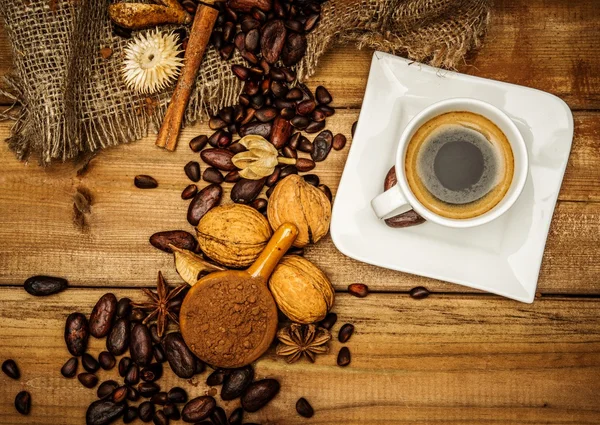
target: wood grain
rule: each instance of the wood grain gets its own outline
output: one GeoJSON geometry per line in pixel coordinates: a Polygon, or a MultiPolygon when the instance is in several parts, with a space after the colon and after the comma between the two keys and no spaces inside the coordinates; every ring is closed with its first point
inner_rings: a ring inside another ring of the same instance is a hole
{"type": "MultiPolygon", "coordinates": [[[[333,330],[334,336],[344,322],[355,324],[356,332],[347,344],[352,354],[352,363],[346,369],[335,366],[335,359],[341,344],[334,338],[329,354],[319,357],[313,366],[303,361],[289,365],[271,351],[257,363],[257,377],[276,377],[282,384],[281,394],[263,411],[246,417],[246,421],[283,424],[395,423],[418,424],[597,424],[600,420],[597,395],[600,390],[600,300],[587,299],[543,298],[531,306],[486,296],[455,297],[434,295],[420,302],[398,294],[372,295],[364,299],[339,294],[334,309],[340,318],[333,330]],[[305,396],[317,411],[311,422],[301,418],[294,411],[295,400],[305,396]]],[[[17,382],[0,375],[0,424],[81,424],[88,404],[94,400],[95,390],[84,389],[76,379],[63,379],[58,372],[69,356],[64,346],[63,329],[66,316],[74,310],[88,315],[103,290],[70,289],[58,295],[42,299],[29,296],[20,288],[1,288],[0,320],[3,325],[0,346],[3,358],[15,358],[21,368],[22,378],[17,382]],[[15,395],[21,388],[32,392],[33,406],[29,417],[15,415],[12,404],[15,395]]],[[[192,378],[191,385],[169,373],[159,382],[164,390],[176,385],[184,386],[191,396],[204,394],[208,389],[204,383],[207,373],[192,378]]],[[[140,291],[120,289],[114,291],[117,296],[140,300],[140,291]]],[[[96,356],[104,347],[104,341],[92,339],[90,352],[96,356]]],[[[99,372],[101,379],[120,379],[114,370],[99,372]]],[[[239,402],[224,403],[229,413],[239,402]]]]}

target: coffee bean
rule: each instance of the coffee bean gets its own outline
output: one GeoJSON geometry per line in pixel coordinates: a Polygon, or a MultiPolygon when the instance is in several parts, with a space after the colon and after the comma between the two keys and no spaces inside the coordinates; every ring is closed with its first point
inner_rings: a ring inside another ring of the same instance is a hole
{"type": "Polygon", "coordinates": [[[153,382],[143,382],[139,384],[138,385],[137,389],[141,397],[148,398],[152,397],[156,393],[160,392],[160,386],[157,384],[153,382]]]}
{"type": "Polygon", "coordinates": [[[152,363],[146,367],[141,370],[140,374],[140,378],[144,381],[149,382],[153,382],[161,378],[163,372],[163,368],[162,363],[152,363]]]}
{"type": "Polygon", "coordinates": [[[138,308],[132,310],[129,316],[129,319],[131,323],[131,327],[133,327],[134,323],[138,322],[142,322],[146,317],[146,313],[142,310],[138,308]]]}
{"type": "Polygon", "coordinates": [[[296,404],[296,410],[298,414],[306,418],[310,418],[314,415],[314,411],[312,407],[308,401],[304,398],[303,397],[299,399],[298,400],[296,404]]]}
{"type": "Polygon", "coordinates": [[[334,136],[332,146],[334,150],[340,150],[344,148],[346,143],[346,138],[343,134],[339,133],[334,136]]]}
{"type": "Polygon", "coordinates": [[[125,401],[127,397],[128,390],[128,386],[121,386],[114,390],[111,397],[113,402],[117,403],[121,403],[125,401]]]}
{"type": "Polygon", "coordinates": [[[307,48],[307,39],[305,35],[297,32],[293,33],[290,33],[282,50],[281,55],[281,60],[285,66],[292,66],[298,63],[304,56],[306,52],[307,48]]]}
{"type": "Polygon", "coordinates": [[[173,387],[167,394],[168,401],[172,403],[184,403],[188,400],[188,396],[186,392],[183,388],[177,387],[173,387]]]}
{"type": "Polygon", "coordinates": [[[200,396],[189,401],[184,407],[181,414],[182,418],[185,422],[197,422],[202,420],[208,418],[215,408],[216,406],[216,402],[214,398],[210,396],[200,396]]]}
{"type": "Polygon", "coordinates": [[[267,200],[263,198],[258,198],[253,201],[250,205],[251,206],[260,212],[265,212],[267,208],[268,204],[267,200]]]}
{"type": "Polygon", "coordinates": [[[119,385],[116,381],[112,380],[108,380],[103,382],[98,386],[97,392],[97,396],[99,399],[103,399],[112,395],[115,390],[119,387],[119,385]]]}
{"type": "Polygon", "coordinates": [[[356,121],[352,124],[351,131],[351,136],[354,137],[355,132],[358,121],[356,121]]]}
{"type": "Polygon", "coordinates": [[[422,299],[427,298],[430,294],[430,292],[424,287],[420,286],[418,287],[412,288],[409,293],[411,298],[419,300],[422,299]]]}
{"type": "Polygon", "coordinates": [[[75,376],[77,372],[78,364],[78,358],[76,357],[72,357],[62,366],[61,370],[61,374],[66,378],[71,378],[75,376]]]}
{"type": "Polygon", "coordinates": [[[290,121],[293,127],[299,130],[304,130],[310,123],[310,119],[304,116],[296,115],[290,121]]]}
{"type": "Polygon", "coordinates": [[[240,408],[236,408],[231,414],[228,419],[229,425],[242,425],[243,419],[243,410],[240,406],[240,408]]]}
{"type": "Polygon", "coordinates": [[[237,203],[248,204],[254,200],[258,196],[265,184],[266,178],[264,178],[257,180],[241,179],[237,182],[236,182],[231,191],[231,198],[233,202],[237,203]]]}
{"type": "Polygon", "coordinates": [[[128,387],[127,398],[127,400],[131,401],[135,401],[139,400],[140,396],[138,391],[134,388],[132,387],[128,387]]]}
{"type": "Polygon", "coordinates": [[[384,221],[387,226],[394,228],[404,228],[413,226],[421,224],[427,221],[421,216],[413,210],[410,210],[405,212],[389,218],[385,219],[384,221]]]}
{"type": "Polygon", "coordinates": [[[115,323],[108,336],[106,340],[106,344],[107,350],[111,353],[116,356],[123,354],[129,346],[130,331],[130,327],[129,320],[125,318],[119,318],[115,323]]]}
{"type": "Polygon", "coordinates": [[[288,120],[287,120],[280,116],[279,116],[273,121],[272,131],[270,135],[270,141],[276,149],[282,148],[288,141],[293,131],[293,129],[288,120]]]}
{"type": "Polygon", "coordinates": [[[354,331],[354,326],[351,324],[349,324],[348,323],[343,325],[340,329],[338,336],[338,340],[342,343],[346,343],[351,337],[354,331]]]}
{"type": "Polygon", "coordinates": [[[15,361],[11,359],[7,359],[2,363],[2,367],[1,368],[4,373],[11,378],[17,380],[20,378],[20,371],[15,361]]]}
{"type": "Polygon", "coordinates": [[[112,354],[107,351],[104,351],[99,354],[98,358],[98,362],[101,368],[105,370],[109,370],[113,368],[114,367],[116,363],[116,359],[115,358],[112,354]]]}
{"type": "Polygon", "coordinates": [[[352,295],[356,297],[363,298],[367,296],[369,292],[369,289],[367,285],[359,283],[356,283],[348,285],[348,292],[352,295]]]}
{"type": "Polygon", "coordinates": [[[114,403],[112,400],[99,400],[90,404],[86,412],[86,425],[107,425],[113,422],[125,413],[126,405],[114,403]]]}
{"type": "Polygon", "coordinates": [[[392,166],[386,175],[385,179],[384,180],[384,191],[386,191],[397,184],[397,179],[394,166],[392,166]]]}
{"type": "Polygon", "coordinates": [[[306,172],[311,170],[315,168],[316,165],[314,161],[306,158],[299,158],[296,163],[295,165],[299,172],[306,172]]]}
{"type": "Polygon", "coordinates": [[[221,392],[221,398],[224,400],[232,400],[241,396],[242,394],[251,383],[254,377],[254,371],[251,365],[241,368],[232,370],[225,378],[221,392]]]}
{"type": "Polygon", "coordinates": [[[223,408],[217,406],[211,414],[210,417],[212,424],[217,425],[228,425],[227,417],[223,408]]]}
{"type": "Polygon", "coordinates": [[[317,105],[315,101],[309,99],[298,103],[296,106],[296,112],[300,115],[306,116],[313,112],[317,105]]]}
{"type": "Polygon", "coordinates": [[[97,371],[100,367],[100,365],[96,359],[88,353],[84,353],[82,356],[82,365],[84,369],[88,372],[93,373],[97,371]]]}
{"type": "Polygon", "coordinates": [[[351,356],[348,347],[342,347],[339,352],[338,354],[337,361],[338,366],[343,367],[347,366],[350,364],[351,360],[351,356]]]}
{"type": "Polygon", "coordinates": [[[317,187],[322,191],[323,191],[330,202],[331,204],[333,201],[333,197],[332,193],[330,189],[327,185],[321,184],[317,187]]]}
{"type": "Polygon", "coordinates": [[[323,86],[318,86],[316,89],[315,93],[317,101],[321,104],[327,104],[331,103],[332,99],[332,97],[328,90],[323,86]]]}
{"type": "Polygon", "coordinates": [[[190,140],[189,144],[190,148],[193,152],[200,152],[207,145],[208,141],[208,137],[205,135],[199,135],[190,140]]]}
{"type": "Polygon", "coordinates": [[[200,190],[193,199],[188,207],[187,220],[192,226],[196,226],[204,215],[211,209],[219,204],[222,196],[222,188],[214,183],[200,190]]]}
{"type": "Polygon", "coordinates": [[[155,344],[153,348],[153,352],[154,358],[157,362],[162,363],[166,362],[166,355],[163,348],[161,344],[155,344]]]}
{"type": "Polygon", "coordinates": [[[137,364],[131,364],[124,378],[124,382],[128,385],[132,386],[138,384],[140,380],[140,376],[139,367],[137,364]]]}
{"type": "Polygon", "coordinates": [[[285,165],[281,170],[280,175],[280,179],[283,179],[289,175],[294,174],[298,174],[298,169],[293,165],[285,165]]]}
{"type": "Polygon", "coordinates": [[[278,381],[274,379],[264,379],[252,383],[247,389],[241,398],[241,404],[243,409],[248,412],[255,412],[263,407],[279,393],[280,385],[278,381]]]}
{"type": "MultiPolygon", "coordinates": [[[[168,231],[158,232],[152,235],[149,240],[150,244],[156,248],[169,253],[173,252],[169,245],[170,244],[182,249],[186,249],[191,251],[195,251],[197,247],[197,242],[194,236],[188,232],[181,230],[168,231]]],[[[117,317],[125,317],[124,311],[121,315],[117,312],[117,317]]],[[[122,309],[127,308],[124,305],[122,309]]]]}
{"type": "Polygon", "coordinates": [[[62,291],[68,287],[68,280],[62,278],[49,276],[38,275],[28,278],[24,283],[24,289],[30,294],[36,296],[48,296],[62,291]]]}
{"type": "Polygon", "coordinates": [[[151,402],[147,401],[141,403],[138,407],[138,415],[141,421],[144,422],[150,422],[154,416],[155,412],[155,406],[151,402]]]}
{"type": "Polygon", "coordinates": [[[191,185],[186,186],[182,192],[181,194],[181,198],[185,200],[187,200],[193,198],[196,194],[198,190],[198,187],[194,184],[189,184],[191,185]]]}
{"type": "Polygon", "coordinates": [[[98,378],[92,373],[81,373],[77,375],[78,380],[82,383],[81,384],[87,388],[91,388],[95,387],[98,381],[98,378]]]}
{"type": "Polygon", "coordinates": [[[261,46],[261,52],[263,57],[268,63],[273,64],[277,61],[285,44],[287,31],[282,20],[273,20],[266,23],[262,29],[261,46]]]}
{"type": "Polygon", "coordinates": [[[118,368],[119,374],[121,377],[125,377],[130,368],[133,363],[132,359],[129,357],[123,357],[119,362],[118,368]]]}
{"type": "Polygon", "coordinates": [[[303,177],[305,181],[315,187],[318,187],[320,181],[319,177],[315,174],[307,174],[303,176],[303,177]]]}
{"type": "Polygon", "coordinates": [[[196,358],[186,345],[181,334],[178,331],[173,333],[169,333],[164,339],[163,344],[168,362],[174,373],[181,378],[185,379],[189,379],[195,374],[196,366],[196,358]]]}
{"type": "Polygon", "coordinates": [[[214,386],[223,384],[226,375],[230,373],[230,371],[228,370],[220,369],[216,369],[207,377],[206,384],[210,386],[214,386]]]}
{"type": "Polygon", "coordinates": [[[328,330],[331,330],[335,324],[337,320],[337,314],[330,311],[320,323],[320,327],[322,327],[328,330]]]}
{"type": "Polygon", "coordinates": [[[73,356],[81,356],[85,351],[87,347],[89,336],[89,328],[87,319],[82,313],[71,313],[66,320],[64,336],[67,348],[73,356]]]}
{"type": "Polygon", "coordinates": [[[164,392],[159,392],[153,395],[150,400],[153,403],[159,405],[164,405],[168,403],[167,393],[163,391],[164,392]]]}
{"type": "Polygon", "coordinates": [[[151,176],[147,175],[137,175],[134,179],[134,184],[137,188],[144,189],[150,189],[158,187],[158,183],[156,179],[151,176]]]}
{"type": "MultiPolygon", "coordinates": [[[[89,326],[90,334],[97,338],[102,338],[109,334],[116,314],[117,300],[114,294],[110,293],[107,293],[100,298],[94,307],[90,315],[89,326]]],[[[83,364],[85,368],[85,363],[83,363],[83,364]]]]}
{"type": "Polygon", "coordinates": [[[138,418],[138,407],[128,406],[126,410],[125,411],[123,418],[123,423],[128,424],[132,422],[136,419],[138,418]]]}
{"type": "Polygon", "coordinates": [[[243,137],[250,134],[257,135],[261,136],[268,139],[271,132],[272,127],[272,123],[269,122],[265,123],[257,122],[245,124],[240,127],[240,135],[243,137]]]}
{"type": "Polygon", "coordinates": [[[181,418],[181,415],[179,410],[175,404],[171,403],[167,403],[163,408],[163,411],[168,418],[177,421],[181,418]]]}

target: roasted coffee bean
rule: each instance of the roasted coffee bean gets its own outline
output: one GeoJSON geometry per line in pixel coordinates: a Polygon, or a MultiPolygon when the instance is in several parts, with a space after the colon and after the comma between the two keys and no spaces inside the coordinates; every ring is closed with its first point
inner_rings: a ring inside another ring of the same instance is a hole
{"type": "Polygon", "coordinates": [[[283,21],[279,20],[273,20],[266,23],[262,29],[262,36],[260,42],[262,55],[268,63],[273,64],[278,60],[286,41],[286,36],[287,32],[283,21]]]}
{"type": "Polygon", "coordinates": [[[387,226],[394,228],[404,228],[413,226],[421,224],[427,221],[421,216],[413,210],[410,210],[405,212],[389,218],[385,219],[384,221],[387,226]]]}
{"type": "Polygon", "coordinates": [[[196,194],[198,190],[198,187],[194,184],[189,184],[191,185],[186,186],[182,192],[181,194],[181,198],[185,200],[187,200],[193,198],[196,194]]]}
{"type": "Polygon", "coordinates": [[[296,163],[295,166],[300,172],[306,172],[311,170],[315,168],[316,165],[314,161],[306,158],[299,158],[296,163]]]}
{"type": "Polygon", "coordinates": [[[195,373],[196,367],[196,358],[186,345],[181,334],[178,331],[173,333],[169,333],[164,339],[163,344],[168,362],[174,373],[181,378],[188,379],[192,377],[195,373]]]}
{"type": "Polygon", "coordinates": [[[213,130],[217,130],[225,128],[228,124],[225,121],[218,117],[211,117],[209,120],[209,127],[213,130]]]}
{"type": "MultiPolygon", "coordinates": [[[[179,248],[195,251],[197,247],[197,242],[193,235],[188,232],[181,230],[168,231],[158,232],[152,235],[149,240],[150,244],[156,248],[169,253],[173,252],[169,245],[171,244],[179,248]]],[[[131,310],[130,299],[124,298],[127,300],[126,305],[120,306],[122,307],[117,306],[117,317],[125,317],[128,315],[127,310],[131,310]]],[[[126,302],[122,300],[118,302],[126,302]]]]}
{"type": "Polygon", "coordinates": [[[283,179],[289,175],[294,174],[298,174],[298,169],[293,165],[285,165],[281,170],[280,175],[280,179],[283,179]]]}
{"type": "Polygon", "coordinates": [[[228,425],[227,417],[225,412],[222,408],[217,406],[213,411],[210,416],[210,419],[213,425],[228,425]]]}
{"type": "Polygon", "coordinates": [[[313,30],[319,20],[320,14],[316,13],[307,17],[307,18],[304,24],[304,29],[307,33],[313,30]]]}
{"type": "Polygon", "coordinates": [[[243,137],[250,134],[258,135],[268,139],[271,132],[272,126],[270,122],[265,123],[257,122],[253,122],[251,123],[245,124],[240,127],[240,135],[243,137]]]}
{"type": "Polygon", "coordinates": [[[134,385],[138,384],[140,380],[140,376],[139,367],[137,364],[132,364],[129,368],[124,378],[124,382],[128,385],[134,385]]]}
{"type": "Polygon", "coordinates": [[[114,367],[116,363],[116,359],[115,358],[112,354],[107,351],[104,351],[99,354],[98,359],[101,368],[105,370],[109,370],[113,368],[114,367]]]}
{"type": "Polygon", "coordinates": [[[125,401],[127,397],[128,390],[128,386],[121,386],[114,390],[111,397],[114,403],[121,403],[125,401]]]}
{"type": "Polygon", "coordinates": [[[115,323],[108,336],[106,340],[106,344],[107,350],[111,353],[116,356],[123,354],[129,346],[130,328],[130,322],[125,318],[119,318],[115,323]]]}
{"type": "Polygon", "coordinates": [[[163,391],[164,392],[159,392],[153,395],[150,400],[153,403],[159,405],[164,405],[168,403],[167,393],[163,391]]]}
{"type": "Polygon", "coordinates": [[[229,425],[242,425],[243,419],[243,409],[240,407],[233,411],[229,417],[228,421],[229,425]]]}
{"type": "Polygon", "coordinates": [[[173,387],[167,394],[168,400],[169,402],[174,403],[184,403],[188,400],[188,396],[186,392],[183,388],[177,387],[173,387]]]}
{"type": "Polygon", "coordinates": [[[130,341],[130,352],[132,360],[142,367],[150,364],[152,357],[152,341],[150,332],[146,325],[137,322],[134,326],[131,332],[130,341]]]}
{"type": "Polygon", "coordinates": [[[143,382],[139,384],[138,385],[137,389],[141,397],[148,398],[152,397],[156,393],[160,392],[160,386],[157,384],[153,382],[143,382]]]}
{"type": "Polygon", "coordinates": [[[233,44],[225,44],[219,51],[220,57],[224,60],[229,60],[233,54],[234,46],[233,44]]]}
{"type": "Polygon", "coordinates": [[[327,185],[321,184],[317,187],[322,191],[323,191],[330,202],[331,204],[333,201],[333,197],[332,193],[330,189],[327,185]]]}
{"type": "Polygon", "coordinates": [[[78,364],[78,358],[76,357],[72,357],[62,366],[61,370],[61,374],[66,378],[71,378],[75,376],[77,372],[78,364]]]}
{"type": "Polygon", "coordinates": [[[201,421],[209,417],[214,410],[216,406],[216,402],[214,398],[210,396],[200,396],[189,401],[184,407],[181,413],[182,419],[186,422],[191,423],[201,421]]]}
{"type": "Polygon", "coordinates": [[[348,292],[352,295],[356,297],[363,298],[367,296],[369,292],[368,286],[364,284],[359,283],[356,283],[348,285],[348,292]]]}
{"type": "Polygon", "coordinates": [[[323,86],[318,86],[316,89],[315,94],[316,100],[317,100],[319,104],[326,105],[332,102],[332,97],[328,90],[323,86]]]}
{"type": "Polygon", "coordinates": [[[138,407],[138,415],[141,421],[144,422],[150,422],[154,416],[155,412],[155,406],[151,402],[147,401],[141,403],[138,407]]]}
{"type": "Polygon", "coordinates": [[[115,403],[111,400],[99,400],[90,404],[86,412],[86,425],[107,425],[112,423],[124,414],[127,406],[124,404],[115,403]]]}
{"type": "Polygon", "coordinates": [[[140,376],[143,381],[149,382],[153,382],[161,378],[163,372],[163,368],[162,363],[153,363],[142,369],[140,376]]]}
{"type": "Polygon", "coordinates": [[[241,398],[241,404],[243,409],[248,412],[255,412],[263,407],[276,396],[280,389],[280,385],[278,381],[274,379],[265,379],[256,381],[249,386],[241,398]]]}
{"type": "Polygon", "coordinates": [[[25,391],[21,391],[16,395],[14,404],[17,412],[23,415],[28,415],[30,411],[31,405],[31,396],[29,392],[25,391]]]}
{"type": "Polygon", "coordinates": [[[221,398],[224,400],[232,400],[241,396],[248,386],[251,384],[254,377],[254,371],[251,365],[241,368],[232,370],[224,379],[223,386],[221,392],[221,398]]]}
{"type": "Polygon", "coordinates": [[[267,208],[268,202],[266,199],[262,198],[258,198],[251,202],[250,205],[251,206],[260,212],[265,212],[267,208]]]}
{"type": "Polygon", "coordinates": [[[298,400],[296,404],[296,409],[297,413],[303,417],[307,418],[311,418],[314,414],[314,411],[310,403],[303,397],[299,399],[298,400]]]}
{"type": "Polygon", "coordinates": [[[2,364],[1,370],[9,377],[13,379],[18,380],[20,377],[20,371],[15,361],[11,359],[6,359],[2,364]]]}
{"type": "Polygon", "coordinates": [[[228,150],[219,148],[213,149],[206,149],[201,152],[201,157],[204,162],[211,166],[223,171],[231,171],[236,169],[231,160],[234,154],[228,150]]]}
{"type": "Polygon", "coordinates": [[[118,368],[119,374],[121,377],[125,377],[130,368],[133,363],[132,359],[129,357],[123,357],[119,362],[118,368]]]}
{"type": "MultiPolygon", "coordinates": [[[[94,307],[90,315],[89,326],[90,334],[97,338],[102,338],[109,334],[116,314],[117,300],[114,294],[108,293],[101,297],[94,307]]],[[[83,364],[85,368],[85,363],[83,363],[83,364]]]]}
{"type": "Polygon", "coordinates": [[[150,189],[158,187],[158,183],[156,179],[151,176],[147,175],[137,175],[134,179],[134,184],[137,188],[144,189],[150,189]]]}
{"type": "Polygon", "coordinates": [[[134,323],[138,322],[142,322],[146,317],[146,313],[142,310],[137,308],[132,310],[129,316],[129,319],[131,323],[131,327],[133,327],[134,323]]]}
{"type": "Polygon", "coordinates": [[[262,189],[267,178],[263,178],[258,180],[251,180],[242,178],[234,185],[231,191],[231,198],[233,202],[238,203],[244,204],[248,204],[254,200],[258,196],[262,189]]]}
{"type": "Polygon", "coordinates": [[[181,415],[179,410],[175,404],[171,403],[167,403],[163,408],[163,410],[166,416],[170,419],[177,421],[181,418],[181,415]]]}
{"type": "Polygon", "coordinates": [[[313,144],[304,136],[300,136],[298,144],[297,150],[307,153],[311,153],[313,149],[313,144]]]}
{"type": "Polygon", "coordinates": [[[384,191],[386,191],[397,184],[397,179],[394,166],[392,166],[386,175],[385,179],[384,180],[384,191]]]}
{"type": "Polygon", "coordinates": [[[228,149],[235,154],[242,152],[247,151],[246,147],[244,147],[241,143],[237,142],[229,146],[228,149]]]}
{"type": "Polygon", "coordinates": [[[24,289],[30,294],[36,296],[45,296],[54,294],[62,291],[68,287],[68,280],[62,278],[40,275],[29,277],[24,283],[24,289]]]}
{"type": "Polygon", "coordinates": [[[309,124],[311,122],[310,119],[304,116],[296,115],[290,121],[290,122],[296,129],[300,130],[304,130],[309,124]]]}
{"type": "Polygon", "coordinates": [[[73,356],[81,356],[85,351],[87,347],[89,336],[89,328],[87,319],[82,313],[71,313],[66,320],[64,336],[67,348],[73,356]]]}
{"type": "Polygon", "coordinates": [[[190,180],[194,182],[198,182],[200,179],[200,166],[198,162],[194,161],[190,161],[185,165],[184,170],[186,175],[190,180]]]}
{"type": "Polygon", "coordinates": [[[225,175],[224,180],[225,182],[230,183],[234,183],[238,182],[241,178],[238,170],[234,170],[225,175]]]}
{"type": "Polygon", "coordinates": [[[82,354],[82,365],[83,367],[87,372],[94,373],[100,368],[100,364],[99,363],[94,357],[87,353],[82,354]]]}
{"type": "Polygon", "coordinates": [[[307,174],[302,176],[306,182],[315,187],[318,187],[320,181],[319,177],[315,174],[307,174]]]}
{"type": "Polygon", "coordinates": [[[160,410],[156,411],[154,416],[153,419],[153,423],[156,425],[169,425],[170,420],[164,412],[163,410],[160,410]]]}
{"type": "Polygon", "coordinates": [[[290,33],[286,41],[281,53],[281,60],[285,66],[292,66],[298,63],[304,56],[306,52],[307,46],[307,39],[305,35],[300,33],[290,33]]]}
{"type": "Polygon", "coordinates": [[[222,196],[222,189],[219,185],[211,184],[200,191],[193,199],[188,207],[187,220],[192,226],[196,226],[202,217],[211,209],[219,204],[222,196]]]}
{"type": "Polygon", "coordinates": [[[98,381],[98,380],[97,376],[92,373],[81,373],[77,375],[78,380],[82,383],[81,384],[87,388],[91,388],[95,387],[98,381]]]}
{"type": "Polygon", "coordinates": [[[116,381],[112,380],[108,380],[103,382],[98,386],[97,393],[96,393],[98,398],[101,399],[105,398],[112,395],[115,390],[119,387],[119,385],[116,381]]]}
{"type": "Polygon", "coordinates": [[[230,373],[230,370],[218,369],[216,369],[207,377],[206,384],[210,386],[214,386],[223,384],[226,375],[230,373]]]}
{"type": "Polygon", "coordinates": [[[138,391],[134,388],[132,387],[128,387],[127,398],[127,400],[134,401],[135,401],[139,400],[140,396],[138,391]]]}
{"type": "Polygon", "coordinates": [[[325,317],[322,321],[321,321],[319,326],[324,328],[328,330],[331,330],[335,324],[337,320],[337,314],[332,312],[329,312],[325,317]]]}
{"type": "Polygon", "coordinates": [[[351,337],[354,331],[354,326],[348,323],[343,325],[340,329],[338,334],[338,338],[339,342],[344,343],[346,343],[351,337]]]}
{"type": "Polygon", "coordinates": [[[138,418],[138,407],[128,406],[123,416],[123,421],[126,425],[132,422],[136,419],[138,418]]]}
{"type": "Polygon", "coordinates": [[[331,149],[333,140],[333,134],[328,130],[324,130],[316,136],[313,142],[313,148],[311,154],[312,159],[316,162],[320,162],[326,159],[331,149]]]}
{"type": "Polygon", "coordinates": [[[208,141],[208,137],[205,135],[199,135],[190,140],[189,144],[190,148],[193,152],[200,152],[207,145],[208,141]]]}
{"type": "Polygon", "coordinates": [[[430,292],[424,287],[420,286],[418,287],[412,288],[409,293],[410,297],[414,299],[418,299],[418,300],[426,298],[430,295],[430,292]]]}
{"type": "Polygon", "coordinates": [[[154,358],[157,362],[162,363],[166,362],[166,355],[163,348],[161,344],[155,344],[153,348],[153,352],[154,358]]]}
{"type": "Polygon", "coordinates": [[[337,361],[338,366],[343,367],[347,366],[350,364],[351,360],[350,350],[346,347],[342,347],[339,352],[338,354],[337,361]]]}
{"type": "MultiPolygon", "coordinates": [[[[274,96],[281,99],[285,98],[289,90],[286,84],[278,79],[271,77],[274,79],[272,80],[270,89],[274,96]]],[[[287,107],[292,107],[295,105],[287,103],[289,104],[286,104],[287,107]]]]}
{"type": "Polygon", "coordinates": [[[272,129],[269,140],[273,145],[277,149],[281,149],[288,141],[293,131],[293,129],[289,121],[280,116],[278,116],[273,123],[272,129]]]}
{"type": "Polygon", "coordinates": [[[265,107],[256,111],[255,116],[259,121],[263,122],[267,122],[271,121],[276,118],[278,113],[276,108],[272,107],[265,107]]]}
{"type": "MultiPolygon", "coordinates": [[[[116,317],[118,318],[129,317],[132,308],[130,299],[126,297],[119,299],[117,304],[116,311],[116,317]]],[[[150,243],[154,246],[162,250],[171,249],[166,245],[162,245],[166,242],[171,243],[166,241],[170,238],[163,238],[158,236],[157,237],[158,233],[151,236],[150,243]]],[[[188,239],[186,244],[182,244],[188,246],[194,246],[190,249],[194,251],[197,243],[195,240],[191,241],[188,239]]],[[[180,246],[176,244],[182,242],[178,241],[172,245],[180,246]]],[[[184,232],[185,233],[193,238],[191,234],[184,232]]],[[[172,232],[169,232],[172,237],[172,232]]]]}

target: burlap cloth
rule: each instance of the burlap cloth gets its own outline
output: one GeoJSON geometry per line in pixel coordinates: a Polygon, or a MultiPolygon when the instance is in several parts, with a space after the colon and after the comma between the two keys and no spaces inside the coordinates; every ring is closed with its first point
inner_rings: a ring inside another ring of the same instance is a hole
{"type": "MultiPolygon", "coordinates": [[[[113,36],[107,12],[108,0],[0,0],[0,11],[11,42],[16,72],[11,81],[22,108],[7,143],[20,159],[35,154],[43,163],[75,157],[80,153],[137,140],[158,129],[171,94],[171,88],[153,96],[135,94],[124,85],[120,72],[126,40],[113,36]],[[110,47],[114,52],[109,59],[103,59],[99,52],[102,47],[110,47]]],[[[308,52],[297,68],[299,79],[304,80],[314,73],[320,56],[336,41],[347,41],[389,52],[405,55],[415,60],[450,69],[458,64],[469,49],[478,46],[487,24],[490,0],[330,0],[324,4],[319,26],[308,37],[308,52]]],[[[230,72],[231,63],[244,63],[237,53],[229,62],[222,61],[212,46],[207,52],[186,113],[186,122],[190,123],[224,106],[234,104],[241,89],[241,83],[230,72]]]]}

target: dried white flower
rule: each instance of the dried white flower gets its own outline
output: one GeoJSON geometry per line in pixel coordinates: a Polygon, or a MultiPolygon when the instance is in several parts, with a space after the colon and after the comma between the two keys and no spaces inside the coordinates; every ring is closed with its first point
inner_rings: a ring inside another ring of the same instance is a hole
{"type": "Polygon", "coordinates": [[[173,33],[161,33],[158,29],[144,34],[138,34],[130,41],[125,49],[125,60],[123,68],[124,79],[128,87],[139,93],[154,93],[163,89],[175,81],[183,64],[183,59],[177,56],[181,51],[177,42],[177,36],[173,33]]]}

